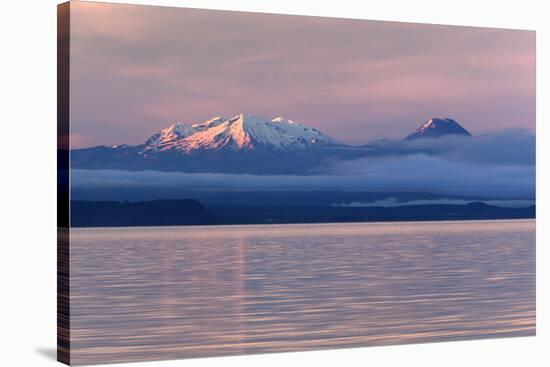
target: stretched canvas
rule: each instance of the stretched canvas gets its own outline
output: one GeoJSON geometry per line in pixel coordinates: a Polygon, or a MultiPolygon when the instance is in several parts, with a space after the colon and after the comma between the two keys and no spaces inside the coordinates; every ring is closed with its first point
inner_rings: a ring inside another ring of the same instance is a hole
{"type": "Polygon", "coordinates": [[[138,361],[535,335],[535,35],[533,31],[359,20],[71,1],[58,6],[58,357],[63,363],[80,364],[138,361]]]}

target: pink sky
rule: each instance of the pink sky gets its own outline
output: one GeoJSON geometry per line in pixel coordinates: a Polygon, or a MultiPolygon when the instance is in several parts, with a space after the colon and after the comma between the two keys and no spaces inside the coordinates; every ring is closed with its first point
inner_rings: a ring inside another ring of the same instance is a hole
{"type": "Polygon", "coordinates": [[[527,31],[295,16],[82,2],[71,2],[71,123],[73,147],[128,143],[137,145],[158,130],[176,121],[192,123],[219,115],[230,117],[242,112],[268,117],[284,116],[315,127],[345,143],[358,144],[381,138],[396,138],[404,136],[430,117],[452,117],[475,134],[511,128],[535,129],[535,32],[527,31]]]}

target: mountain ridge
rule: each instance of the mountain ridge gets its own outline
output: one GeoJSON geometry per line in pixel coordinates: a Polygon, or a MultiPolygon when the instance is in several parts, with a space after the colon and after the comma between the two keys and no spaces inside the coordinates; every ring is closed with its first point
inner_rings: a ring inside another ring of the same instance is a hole
{"type": "Polygon", "coordinates": [[[277,117],[271,120],[249,114],[241,113],[229,119],[218,116],[204,122],[188,125],[178,122],[162,130],[146,140],[143,149],[144,154],[150,151],[174,150],[188,153],[192,153],[199,150],[247,150],[264,149],[282,150],[303,149],[314,145],[327,144],[336,144],[335,140],[315,128],[281,117],[277,117]]]}
{"type": "MultiPolygon", "coordinates": [[[[144,144],[134,145],[123,144],[110,146],[106,148],[126,148],[131,147],[138,148],[144,153],[151,151],[155,152],[173,150],[189,153],[202,149],[211,150],[245,150],[264,149],[283,150],[302,149],[314,146],[325,145],[348,145],[342,143],[313,127],[282,117],[276,117],[271,120],[250,114],[241,113],[229,119],[217,116],[203,122],[187,124],[178,121],[162,129],[145,140],[144,144]]],[[[443,136],[452,135],[472,136],[472,134],[453,119],[432,117],[401,140],[408,141],[420,138],[438,138],[443,136]]],[[[381,139],[376,141],[393,141],[388,139],[381,139]]]]}
{"type": "Polygon", "coordinates": [[[358,146],[353,146],[341,143],[313,127],[282,117],[269,119],[242,113],[228,119],[218,116],[205,121],[191,124],[176,122],[162,129],[148,138],[144,143],[137,145],[98,146],[89,148],[71,150],[71,164],[73,168],[88,169],[116,169],[132,171],[146,170],[215,173],[288,174],[315,174],[338,161],[380,156],[416,153],[434,154],[430,148],[415,144],[406,144],[410,140],[427,137],[433,138],[449,135],[456,135],[456,131],[462,129],[471,135],[453,120],[431,119],[403,140],[390,140],[358,146]],[[448,125],[454,126],[450,130],[444,127],[448,125]]]}

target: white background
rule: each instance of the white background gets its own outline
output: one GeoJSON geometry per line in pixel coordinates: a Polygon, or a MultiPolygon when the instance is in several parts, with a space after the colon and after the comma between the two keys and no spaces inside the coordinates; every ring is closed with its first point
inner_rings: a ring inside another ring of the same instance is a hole
{"type": "MultiPolygon", "coordinates": [[[[56,331],[56,31],[56,0],[13,0],[0,2],[0,91],[0,196],[0,272],[1,289],[0,298],[0,366],[39,366],[55,364],[56,331]]],[[[550,365],[550,341],[547,309],[549,252],[544,248],[549,245],[548,202],[549,181],[547,160],[549,156],[548,129],[543,122],[549,115],[549,19],[544,7],[546,1],[518,0],[514,1],[426,0],[395,0],[373,1],[343,0],[323,2],[319,0],[211,0],[180,1],[176,0],[137,1],[133,3],[325,16],[527,29],[537,30],[537,270],[537,337],[335,350],[326,351],[156,362],[145,365],[202,367],[219,366],[330,366],[335,365],[358,366],[400,365],[415,366],[535,366],[550,365]]]]}

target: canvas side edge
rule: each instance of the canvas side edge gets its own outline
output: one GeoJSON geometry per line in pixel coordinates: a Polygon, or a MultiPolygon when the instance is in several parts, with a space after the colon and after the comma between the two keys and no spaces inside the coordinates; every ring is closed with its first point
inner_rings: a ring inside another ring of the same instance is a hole
{"type": "Polygon", "coordinates": [[[69,276],[70,262],[70,241],[69,230],[70,224],[69,220],[70,202],[70,143],[69,139],[70,109],[69,99],[70,89],[70,2],[57,5],[57,360],[70,366],[70,280],[69,276]]]}

